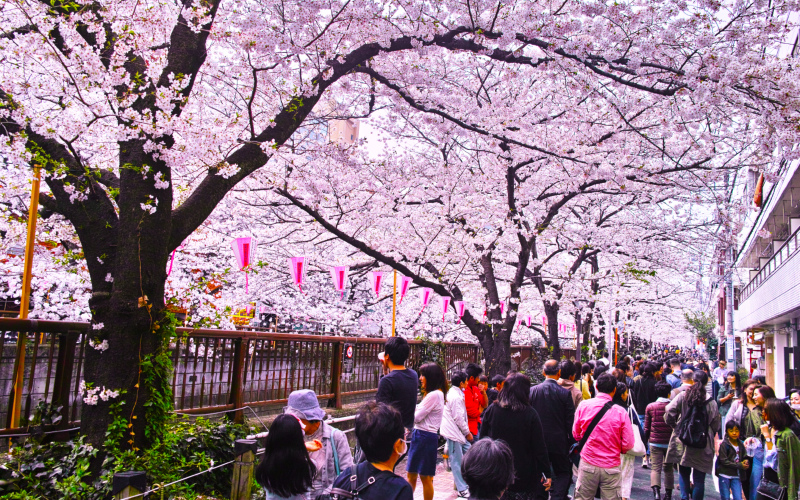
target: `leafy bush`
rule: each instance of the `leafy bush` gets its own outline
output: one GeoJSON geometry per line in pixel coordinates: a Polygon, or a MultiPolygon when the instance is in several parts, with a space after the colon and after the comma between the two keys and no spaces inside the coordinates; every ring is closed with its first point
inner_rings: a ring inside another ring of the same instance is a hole
{"type": "MultiPolygon", "coordinates": [[[[166,423],[166,431],[162,439],[146,450],[138,451],[99,450],[84,442],[82,437],[65,443],[41,443],[29,439],[24,445],[14,448],[8,456],[0,457],[0,494],[3,498],[19,500],[65,498],[82,499],[99,499],[109,496],[113,474],[120,471],[143,470],[148,473],[148,486],[171,482],[232,460],[235,439],[245,438],[249,431],[247,427],[226,422],[213,422],[203,418],[173,416],[166,423]],[[99,453],[105,453],[101,478],[91,484],[84,482],[89,476],[89,465],[99,453]]],[[[229,465],[166,488],[164,498],[195,498],[200,494],[225,496],[229,494],[231,469],[229,465]]]]}

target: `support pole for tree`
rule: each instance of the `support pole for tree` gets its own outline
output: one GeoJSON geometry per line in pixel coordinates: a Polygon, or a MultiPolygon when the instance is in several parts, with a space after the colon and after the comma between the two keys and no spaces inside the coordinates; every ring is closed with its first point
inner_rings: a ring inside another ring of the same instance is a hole
{"type": "Polygon", "coordinates": [[[395,326],[396,324],[396,307],[397,303],[396,299],[397,291],[397,272],[395,269],[393,272],[393,297],[392,320],[391,335],[393,338],[396,334],[395,326]]]}
{"type": "MultiPolygon", "coordinates": [[[[29,206],[29,215],[27,227],[27,234],[21,295],[20,302],[20,319],[27,319],[30,300],[30,295],[32,272],[32,263],[34,252],[36,227],[37,223],[39,191],[40,185],[40,165],[34,165],[34,174],[31,187],[31,198],[29,206]]],[[[10,423],[11,428],[19,428],[20,421],[25,359],[26,332],[18,332],[15,361],[14,376],[14,382],[12,392],[12,407],[10,423]]]]}
{"type": "Polygon", "coordinates": [[[234,449],[235,459],[233,466],[232,486],[230,500],[251,500],[252,493],[253,476],[255,467],[255,458],[257,450],[257,441],[254,439],[240,439],[235,441],[235,445],[234,449]]]}

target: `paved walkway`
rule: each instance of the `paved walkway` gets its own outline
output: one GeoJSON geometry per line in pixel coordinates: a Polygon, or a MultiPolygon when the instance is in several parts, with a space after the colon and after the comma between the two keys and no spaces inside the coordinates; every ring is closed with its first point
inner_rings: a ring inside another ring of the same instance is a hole
{"type": "MultiPolygon", "coordinates": [[[[442,462],[437,465],[437,473],[434,479],[434,500],[453,500],[457,498],[451,473],[446,471],[442,462]]],[[[650,470],[641,468],[641,459],[637,459],[637,465],[635,469],[631,500],[652,500],[653,496],[650,486],[650,470]]],[[[705,498],[711,500],[720,499],[717,483],[710,474],[706,479],[705,498]]],[[[423,500],[421,483],[418,483],[414,496],[415,500],[423,500]]],[[[403,462],[397,465],[396,471],[400,476],[405,475],[405,463],[403,462]]],[[[673,500],[680,500],[680,496],[677,481],[677,471],[675,472],[676,489],[673,495],[673,500]]],[[[573,485],[570,490],[570,494],[572,494],[573,485]]]]}

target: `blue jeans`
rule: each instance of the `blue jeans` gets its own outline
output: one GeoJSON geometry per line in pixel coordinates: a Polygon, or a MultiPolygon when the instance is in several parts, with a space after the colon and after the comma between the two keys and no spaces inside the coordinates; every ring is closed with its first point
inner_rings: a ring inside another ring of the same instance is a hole
{"type": "Polygon", "coordinates": [[[752,461],[752,466],[750,480],[750,499],[755,500],[757,497],[757,490],[763,475],[763,451],[759,450],[753,458],[752,461]]]}
{"type": "Polygon", "coordinates": [[[447,439],[447,450],[449,457],[453,476],[456,488],[460,492],[465,491],[468,487],[462,476],[461,469],[461,465],[463,457],[471,445],[469,442],[462,444],[454,440],[447,439]]]}
{"type": "Polygon", "coordinates": [[[733,500],[742,500],[742,485],[739,478],[729,478],[719,477],[719,487],[721,498],[721,500],[729,500],[732,494],[733,500]]]}
{"type": "Polygon", "coordinates": [[[679,473],[680,477],[679,482],[681,490],[681,499],[702,500],[704,499],[705,481],[706,473],[702,471],[679,465],[679,473]],[[693,482],[693,487],[691,491],[691,495],[689,495],[689,488],[690,482],[693,482]]]}

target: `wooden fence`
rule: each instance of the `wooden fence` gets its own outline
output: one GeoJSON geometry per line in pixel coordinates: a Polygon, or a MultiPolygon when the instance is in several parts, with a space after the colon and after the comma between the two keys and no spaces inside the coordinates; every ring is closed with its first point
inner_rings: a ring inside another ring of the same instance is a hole
{"type": "MultiPolygon", "coordinates": [[[[222,330],[178,328],[178,340],[171,347],[174,370],[172,384],[176,412],[198,414],[240,409],[246,406],[253,408],[284,405],[293,389],[312,388],[325,405],[338,408],[347,400],[368,396],[376,391],[381,371],[377,355],[382,350],[386,339],[324,336],[299,333],[271,333],[241,330],[222,330]],[[349,344],[353,349],[353,373],[343,373],[343,352],[349,344]]],[[[0,435],[23,433],[25,428],[11,428],[10,408],[13,395],[13,377],[18,334],[27,336],[22,399],[22,419],[25,423],[33,416],[39,402],[63,404],[61,428],[78,426],[82,401],[79,388],[82,379],[84,354],[87,344],[88,323],[78,323],[0,318],[0,426],[0,435]]],[[[440,345],[411,340],[410,366],[415,367],[433,355],[442,361],[448,375],[470,362],[479,362],[481,358],[480,346],[468,343],[446,343],[440,345]]],[[[518,370],[537,348],[514,346],[512,350],[514,366],[518,370]]],[[[241,409],[233,413],[238,420],[244,416],[241,409]]]]}

